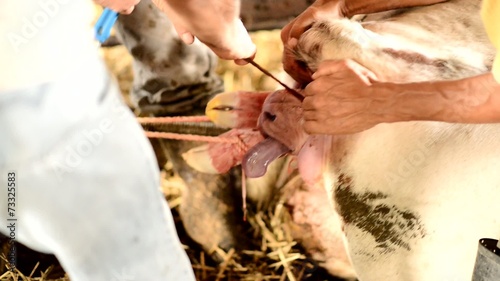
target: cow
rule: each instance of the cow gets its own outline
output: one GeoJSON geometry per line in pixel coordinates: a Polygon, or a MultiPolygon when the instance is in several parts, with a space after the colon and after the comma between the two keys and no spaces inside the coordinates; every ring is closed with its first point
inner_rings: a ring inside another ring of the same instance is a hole
{"type": "MultiPolygon", "coordinates": [[[[337,238],[325,247],[337,247],[342,243],[358,279],[362,281],[439,280],[470,280],[473,272],[478,240],[483,237],[500,237],[500,205],[497,201],[500,195],[500,138],[500,124],[453,124],[441,122],[419,121],[381,124],[363,132],[350,135],[307,135],[301,126],[302,118],[301,101],[284,89],[269,94],[262,105],[255,106],[251,114],[238,113],[242,93],[224,94],[209,103],[207,110],[217,124],[220,116],[252,119],[258,130],[251,130],[252,134],[261,134],[261,142],[249,142],[245,156],[233,162],[237,164],[241,162],[248,176],[258,177],[266,173],[266,164],[285,154],[296,154],[300,176],[311,190],[322,189],[329,200],[319,202],[310,218],[316,226],[318,218],[329,217],[324,226],[313,229],[318,237],[324,234],[337,238]],[[229,103],[234,112],[213,113],[225,103],[229,103]]],[[[368,68],[382,81],[405,82],[458,79],[486,73],[490,70],[495,51],[487,38],[479,16],[480,1],[456,0],[429,6],[398,10],[346,19],[324,19],[317,22],[302,35],[294,51],[298,59],[313,71],[325,60],[350,59],[368,68]]],[[[208,146],[205,154],[198,151],[197,156],[204,158],[205,167],[197,168],[218,173],[216,160],[208,153],[215,148],[208,146]]],[[[225,120],[223,124],[241,124],[246,122],[225,120]]]]}

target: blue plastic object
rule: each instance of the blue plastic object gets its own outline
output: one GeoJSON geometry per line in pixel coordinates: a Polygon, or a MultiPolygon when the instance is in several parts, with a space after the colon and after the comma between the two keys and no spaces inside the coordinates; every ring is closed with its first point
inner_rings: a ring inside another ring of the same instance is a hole
{"type": "Polygon", "coordinates": [[[108,39],[110,35],[111,30],[116,21],[118,17],[118,13],[114,11],[107,8],[106,7],[97,21],[94,28],[95,32],[95,38],[101,43],[102,43],[108,39]]]}

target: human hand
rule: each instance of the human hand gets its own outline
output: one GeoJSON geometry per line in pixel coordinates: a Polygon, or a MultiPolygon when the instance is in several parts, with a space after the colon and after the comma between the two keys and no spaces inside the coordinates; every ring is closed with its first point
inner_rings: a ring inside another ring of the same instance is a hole
{"type": "Polygon", "coordinates": [[[282,58],[284,70],[294,78],[298,83],[305,84],[310,81],[311,74],[310,70],[296,61],[293,51],[301,35],[311,27],[313,23],[323,18],[340,18],[344,17],[343,6],[344,8],[344,0],[317,0],[309,7],[297,17],[284,27],[281,32],[281,39],[283,43],[284,49],[282,58]]]}
{"type": "Polygon", "coordinates": [[[234,60],[239,64],[246,64],[245,58],[253,58],[256,52],[256,48],[243,24],[239,18],[240,9],[240,5],[239,1],[229,0],[153,0],[154,3],[169,17],[181,39],[187,44],[193,44],[195,37],[212,49],[220,58],[234,60]]]}
{"type": "Polygon", "coordinates": [[[336,61],[326,61],[320,64],[317,71],[312,76],[313,81],[304,89],[305,98],[303,102],[304,130],[310,134],[352,134],[368,129],[379,123],[388,122],[393,101],[389,91],[374,89],[377,79],[371,71],[351,60],[338,60],[336,61]]]}
{"type": "Polygon", "coordinates": [[[94,2],[102,6],[123,14],[129,14],[133,11],[135,7],[140,1],[141,0],[94,0],[94,2]]]}

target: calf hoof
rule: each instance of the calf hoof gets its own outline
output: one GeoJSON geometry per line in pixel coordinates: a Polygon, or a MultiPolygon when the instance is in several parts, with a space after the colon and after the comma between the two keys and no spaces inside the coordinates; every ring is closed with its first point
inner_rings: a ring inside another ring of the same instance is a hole
{"type": "Polygon", "coordinates": [[[258,130],[250,129],[233,129],[220,135],[221,142],[211,143],[193,148],[182,154],[182,156],[189,166],[200,172],[211,174],[223,174],[228,172],[233,167],[240,164],[242,159],[249,149],[258,143],[263,140],[263,136],[258,130]],[[221,141],[225,139],[225,143],[221,141]]]}

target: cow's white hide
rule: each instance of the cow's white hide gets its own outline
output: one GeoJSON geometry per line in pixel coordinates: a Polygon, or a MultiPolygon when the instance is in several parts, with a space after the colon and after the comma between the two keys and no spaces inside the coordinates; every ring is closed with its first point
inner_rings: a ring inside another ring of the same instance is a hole
{"type": "MultiPolygon", "coordinates": [[[[360,281],[415,280],[471,280],[478,240],[485,237],[500,237],[500,133],[500,124],[475,125],[432,122],[405,122],[391,124],[381,124],[367,131],[349,136],[331,136],[331,146],[325,148],[329,157],[329,173],[325,173],[326,188],[343,220],[342,227],[347,239],[347,248],[360,281]]],[[[479,16],[479,1],[450,1],[439,5],[413,9],[385,18],[359,23],[347,20],[326,20],[317,24],[300,39],[298,52],[313,70],[322,60],[350,58],[369,68],[384,80],[407,82],[430,80],[457,79],[488,72],[494,52],[483,30],[479,16]],[[415,55],[418,60],[409,60],[396,55],[399,51],[415,55]]]]}

